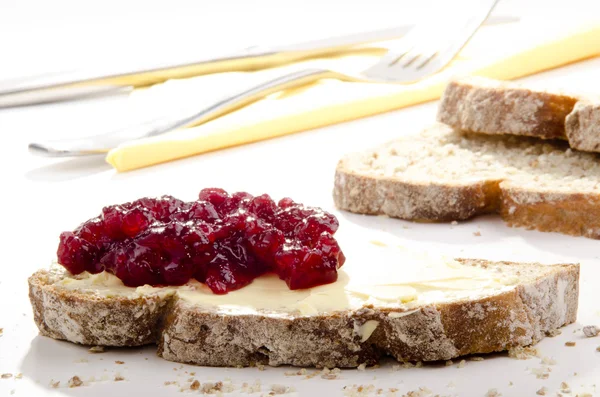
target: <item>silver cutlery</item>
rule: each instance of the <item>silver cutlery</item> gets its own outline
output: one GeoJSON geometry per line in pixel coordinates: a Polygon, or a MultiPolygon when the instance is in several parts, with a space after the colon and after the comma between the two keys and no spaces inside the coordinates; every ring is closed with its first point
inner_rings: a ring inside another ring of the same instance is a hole
{"type": "Polygon", "coordinates": [[[176,117],[164,117],[132,127],[104,134],[86,138],[57,140],[30,144],[29,149],[33,154],[51,157],[84,156],[104,153],[126,141],[154,136],[180,128],[202,124],[277,92],[301,86],[321,79],[330,78],[352,82],[408,84],[413,83],[440,70],[451,61],[486,19],[498,0],[480,0],[476,8],[460,24],[453,20],[453,27],[444,30],[443,38],[429,33],[441,27],[424,25],[415,28],[400,41],[399,50],[391,50],[374,65],[357,74],[350,74],[331,69],[306,69],[281,76],[224,98],[200,111],[176,117]]]}
{"type": "MultiPolygon", "coordinates": [[[[224,71],[237,71],[262,69],[302,60],[344,52],[358,46],[402,37],[415,26],[407,25],[393,28],[357,33],[287,45],[266,47],[250,47],[233,53],[212,55],[190,63],[161,65],[133,70],[86,70],[62,72],[36,76],[7,81],[0,81],[0,108],[19,106],[67,100],[113,91],[153,85],[174,78],[182,78],[224,71]]],[[[496,16],[489,19],[486,23],[493,24],[515,22],[519,18],[507,16],[496,16]]]]}

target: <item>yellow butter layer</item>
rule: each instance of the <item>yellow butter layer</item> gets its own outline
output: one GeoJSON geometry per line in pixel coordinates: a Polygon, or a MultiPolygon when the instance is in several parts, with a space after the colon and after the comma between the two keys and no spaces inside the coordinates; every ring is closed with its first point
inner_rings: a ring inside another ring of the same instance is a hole
{"type": "Polygon", "coordinates": [[[205,285],[194,280],[183,286],[177,287],[156,288],[149,286],[134,288],[124,286],[120,280],[113,275],[105,272],[94,275],[85,273],[57,281],[60,286],[105,296],[141,296],[157,294],[169,295],[177,294],[179,298],[191,304],[233,314],[251,314],[259,311],[295,315],[310,315],[356,309],[369,305],[407,310],[424,304],[474,298],[491,295],[513,288],[518,281],[508,275],[493,270],[464,265],[452,259],[411,252],[393,243],[375,243],[366,241],[362,243],[347,244],[345,250],[348,260],[340,270],[338,282],[302,290],[289,290],[285,282],[272,274],[259,277],[246,287],[223,295],[215,295],[205,285]]]}
{"type": "MultiPolygon", "coordinates": [[[[272,96],[203,125],[176,131],[157,137],[128,142],[110,151],[105,159],[118,171],[126,171],[211,151],[266,139],[372,115],[439,98],[449,78],[456,75],[473,74],[502,79],[512,79],[528,75],[600,54],[600,25],[570,26],[566,24],[558,26],[549,21],[525,19],[518,23],[484,27],[478,32],[453,63],[442,72],[414,84],[406,85],[388,85],[342,82],[335,80],[324,80],[307,87],[272,96]]],[[[337,58],[312,60],[279,68],[249,73],[221,73],[165,83],[133,95],[132,100],[160,91],[189,108],[189,102],[194,104],[197,96],[190,94],[190,86],[197,87],[200,91],[225,93],[237,90],[251,82],[259,82],[300,69],[309,68],[332,68],[349,73],[358,72],[377,61],[383,50],[372,49],[337,58]]]]}

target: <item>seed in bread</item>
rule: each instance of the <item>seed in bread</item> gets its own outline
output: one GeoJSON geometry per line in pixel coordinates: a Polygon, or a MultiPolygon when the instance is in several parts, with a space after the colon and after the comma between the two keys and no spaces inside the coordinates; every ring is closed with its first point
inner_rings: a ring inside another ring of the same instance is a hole
{"type": "Polygon", "coordinates": [[[596,152],[600,151],[600,101],[585,100],[577,102],[571,113],[566,117],[565,126],[566,135],[571,146],[576,149],[584,151],[589,151],[596,152]]]}
{"type": "Polygon", "coordinates": [[[596,154],[573,151],[565,143],[558,141],[542,141],[532,138],[512,136],[496,136],[460,132],[442,124],[436,124],[419,135],[402,138],[373,149],[345,156],[338,164],[334,184],[334,202],[339,209],[365,214],[383,215],[416,221],[447,221],[464,220],[483,213],[499,213],[510,225],[600,239],[600,163],[596,154]]]}
{"type": "Polygon", "coordinates": [[[438,109],[437,120],[458,129],[466,131],[490,134],[505,134],[529,136],[545,139],[566,139],[565,130],[565,118],[573,109],[578,98],[570,95],[526,88],[516,83],[494,80],[481,77],[466,77],[449,82],[443,94],[438,109]]]}

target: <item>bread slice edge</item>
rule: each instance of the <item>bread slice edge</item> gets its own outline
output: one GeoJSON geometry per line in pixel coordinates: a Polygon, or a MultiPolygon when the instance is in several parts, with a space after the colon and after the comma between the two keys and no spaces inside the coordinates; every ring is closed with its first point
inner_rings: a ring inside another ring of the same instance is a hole
{"type": "Polygon", "coordinates": [[[473,300],[426,305],[411,312],[368,306],[358,310],[310,316],[281,316],[265,314],[228,315],[178,299],[176,295],[125,297],[104,297],[61,288],[49,282],[49,273],[41,269],[29,278],[30,295],[35,321],[42,335],[86,345],[119,346],[135,346],[157,343],[159,356],[172,361],[211,366],[284,365],[326,367],[355,367],[363,363],[373,364],[387,354],[401,361],[428,361],[445,360],[465,355],[494,352],[536,343],[548,332],[575,321],[577,312],[579,265],[555,265],[523,264],[463,259],[463,263],[475,266],[491,267],[500,271],[533,271],[537,275],[507,291],[473,300]]]}

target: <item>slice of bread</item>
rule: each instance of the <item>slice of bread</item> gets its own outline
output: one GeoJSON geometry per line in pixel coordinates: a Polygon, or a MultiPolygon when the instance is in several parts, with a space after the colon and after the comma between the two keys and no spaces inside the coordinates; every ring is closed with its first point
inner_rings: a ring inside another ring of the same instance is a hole
{"type": "Polygon", "coordinates": [[[507,134],[529,136],[545,139],[567,139],[567,134],[565,130],[565,119],[573,109],[578,100],[575,96],[559,93],[530,89],[515,83],[495,80],[479,77],[467,77],[452,81],[448,84],[441,98],[437,116],[437,120],[460,130],[489,134],[507,134]]]}
{"type": "MultiPolygon", "coordinates": [[[[456,260],[451,266],[458,271],[475,272],[477,283],[486,280],[487,287],[470,288],[469,280],[422,281],[422,294],[412,300],[380,304],[371,299],[352,309],[304,313],[282,307],[274,310],[254,310],[243,303],[227,304],[238,291],[225,295],[213,295],[211,299],[223,301],[220,305],[203,304],[189,297],[190,291],[180,288],[125,287],[113,276],[102,273],[91,282],[82,285],[80,276],[71,276],[61,267],[36,272],[29,280],[30,295],[35,321],[42,335],[86,345],[119,346],[134,346],[157,343],[159,355],[168,360],[211,366],[250,366],[259,364],[328,367],[355,367],[363,363],[374,364],[383,356],[390,355],[400,361],[422,361],[445,360],[464,355],[495,352],[536,343],[549,332],[575,321],[578,303],[579,265],[554,265],[524,264],[478,260],[456,260]]],[[[410,262],[381,264],[387,271],[403,266],[416,267],[410,262]]],[[[330,286],[346,292],[348,280],[342,278],[330,286]]],[[[295,292],[287,290],[267,301],[271,304],[295,292]]],[[[370,263],[359,263],[362,269],[373,270],[370,263]]],[[[256,282],[240,290],[251,289],[256,282]]]]}
{"type": "Polygon", "coordinates": [[[363,214],[381,214],[414,221],[447,221],[468,219],[478,214],[498,212],[510,225],[600,239],[600,165],[598,155],[574,151],[561,141],[542,141],[531,138],[512,136],[496,136],[457,132],[442,124],[436,124],[419,135],[400,139],[371,150],[345,156],[338,164],[335,177],[334,200],[337,208],[363,214]]]}

